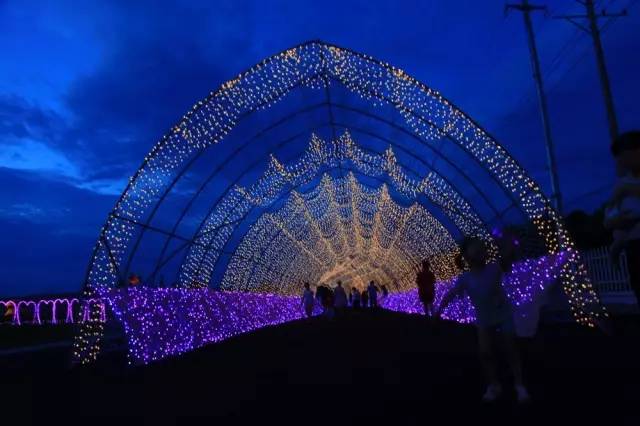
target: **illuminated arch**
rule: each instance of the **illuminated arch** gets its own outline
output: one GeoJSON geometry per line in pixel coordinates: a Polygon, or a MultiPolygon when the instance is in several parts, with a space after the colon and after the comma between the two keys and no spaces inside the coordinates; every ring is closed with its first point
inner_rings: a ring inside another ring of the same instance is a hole
{"type": "MultiPolygon", "coordinates": [[[[401,221],[409,208],[419,213],[446,243],[433,245],[430,252],[411,238],[417,229],[399,234],[403,249],[392,249],[401,265],[379,265],[375,260],[368,262],[359,277],[378,269],[382,278],[401,281],[400,290],[409,284],[405,275],[424,254],[450,257],[452,237],[474,234],[489,240],[492,227],[514,224],[525,230],[528,223],[537,231],[524,244],[532,256],[564,253],[560,275],[572,312],[578,322],[591,325],[605,313],[560,218],[538,186],[500,144],[446,98],[397,68],[366,55],[318,41],[310,41],[270,57],[229,81],[194,106],[155,145],[131,179],[101,230],[86,275],[84,298],[102,296],[120,284],[138,263],[151,265],[146,271],[153,282],[174,264],[178,277],[176,285],[185,288],[208,286],[234,288],[232,268],[241,263],[242,248],[269,229],[266,224],[295,204],[308,204],[305,194],[327,194],[328,181],[360,185],[373,178],[387,184],[372,191],[397,206],[395,199],[410,203],[410,207],[390,207],[390,222],[401,221]],[[159,253],[151,254],[144,246],[151,237],[159,253]],[[160,225],[167,215],[165,209],[175,214],[160,225]],[[277,161],[278,151],[289,158],[277,161]],[[339,176],[322,178],[328,172],[339,176]],[[192,225],[188,235],[181,230],[192,225]],[[291,193],[291,187],[304,187],[291,193]]],[[[96,357],[102,330],[98,309],[92,309],[91,317],[76,340],[73,352],[83,363],[96,357]]],[[[270,291],[290,291],[293,281],[302,278],[280,265],[277,274],[282,286],[269,286],[270,291]]],[[[311,277],[330,279],[345,276],[319,267],[304,269],[302,260],[295,264],[311,277]]],[[[270,249],[265,256],[275,262],[278,250],[270,249]]],[[[283,230],[296,224],[284,221],[283,230]]],[[[340,269],[341,261],[335,261],[332,267],[340,269]]],[[[305,240],[316,234],[305,231],[305,240]]]]}
{"type": "Polygon", "coordinates": [[[371,278],[376,278],[376,270],[386,264],[388,269],[378,272],[387,278],[374,281],[393,283],[395,291],[412,287],[415,265],[425,258],[431,259],[437,277],[442,280],[451,279],[457,272],[453,257],[459,252],[451,235],[431,214],[418,204],[403,208],[393,201],[385,184],[377,189],[364,188],[350,172],[342,179],[336,180],[324,175],[318,187],[306,194],[293,192],[284,206],[274,213],[266,213],[253,225],[236,250],[221,284],[222,289],[239,289],[244,291],[281,292],[298,294],[300,282],[334,282],[340,279],[348,287],[354,280],[359,288],[371,278]],[[266,264],[259,260],[263,257],[280,261],[283,265],[266,264]],[[369,223],[361,220],[362,210],[368,210],[372,218],[369,223]],[[266,278],[275,270],[289,277],[275,276],[270,283],[266,278]],[[273,244],[278,237],[283,238],[283,244],[273,244]],[[344,263],[352,264],[355,260],[357,266],[345,268],[344,263]],[[335,202],[336,198],[345,199],[342,204],[335,202]],[[350,230],[345,223],[353,224],[350,230]],[[306,268],[299,265],[311,265],[306,268]],[[343,194],[336,196],[342,190],[343,194]]]}

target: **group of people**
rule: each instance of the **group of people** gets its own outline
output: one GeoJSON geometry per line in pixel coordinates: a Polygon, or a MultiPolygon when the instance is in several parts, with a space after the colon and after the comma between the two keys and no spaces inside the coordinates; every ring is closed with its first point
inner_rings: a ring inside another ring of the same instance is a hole
{"type": "Polygon", "coordinates": [[[348,294],[343,286],[341,281],[338,281],[336,287],[332,288],[327,285],[320,284],[316,288],[315,295],[308,282],[304,284],[304,290],[302,298],[302,305],[308,318],[313,314],[313,309],[316,302],[320,305],[325,315],[331,317],[335,314],[336,309],[339,311],[349,307],[354,309],[367,308],[378,308],[378,295],[381,294],[384,298],[388,293],[388,288],[384,285],[378,287],[373,280],[369,284],[365,289],[361,290],[354,286],[350,290],[348,294]]]}

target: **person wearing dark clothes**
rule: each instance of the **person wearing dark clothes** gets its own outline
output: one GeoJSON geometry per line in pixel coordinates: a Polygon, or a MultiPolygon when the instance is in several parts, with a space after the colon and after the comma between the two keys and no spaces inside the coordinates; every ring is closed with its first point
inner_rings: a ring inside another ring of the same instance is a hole
{"type": "Polygon", "coordinates": [[[387,296],[389,292],[388,291],[388,287],[387,289],[386,285],[382,285],[381,287],[381,291],[384,298],[385,297],[387,296]]]}
{"type": "Polygon", "coordinates": [[[367,289],[364,289],[361,293],[361,303],[363,308],[367,308],[369,306],[368,299],[368,293],[367,289]]]}
{"type": "Polygon", "coordinates": [[[424,259],[421,265],[421,269],[416,276],[416,284],[418,288],[418,296],[424,307],[425,315],[431,316],[433,312],[433,304],[435,296],[435,285],[436,279],[434,274],[431,270],[429,260],[424,259]]]}
{"type": "Polygon", "coordinates": [[[322,307],[324,313],[325,307],[325,302],[324,304],[325,297],[325,293],[327,289],[322,285],[318,285],[316,290],[316,294],[315,296],[318,304],[322,307]]]}
{"type": "Polygon", "coordinates": [[[352,286],[349,298],[350,303],[351,307],[355,309],[359,309],[360,307],[360,299],[361,297],[360,292],[357,288],[353,287],[352,286]]]}
{"type": "Polygon", "coordinates": [[[337,285],[333,291],[334,297],[334,305],[336,309],[341,310],[347,307],[348,302],[346,292],[343,287],[341,281],[337,281],[337,285]]]}
{"type": "Polygon", "coordinates": [[[314,296],[313,291],[311,291],[309,283],[305,281],[304,285],[304,289],[302,299],[302,303],[305,313],[307,317],[311,317],[313,312],[314,300],[314,296]]]}
{"type": "Polygon", "coordinates": [[[328,319],[333,319],[335,315],[334,300],[334,294],[332,290],[327,286],[325,286],[325,290],[322,303],[323,303],[324,314],[328,319]]]}
{"type": "Polygon", "coordinates": [[[376,286],[375,285],[374,281],[371,281],[368,287],[369,304],[371,308],[375,308],[378,306],[377,303],[377,298],[378,290],[376,286]]]}

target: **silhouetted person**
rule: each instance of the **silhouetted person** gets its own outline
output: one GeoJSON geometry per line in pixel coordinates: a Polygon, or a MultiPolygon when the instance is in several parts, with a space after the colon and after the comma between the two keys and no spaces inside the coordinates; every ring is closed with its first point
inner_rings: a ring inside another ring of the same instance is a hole
{"type": "Polygon", "coordinates": [[[462,253],[470,267],[470,271],[465,272],[459,276],[455,284],[443,298],[442,302],[434,316],[440,316],[441,311],[446,308],[453,298],[464,293],[468,294],[475,309],[476,315],[476,325],[480,359],[489,385],[482,399],[486,402],[492,402],[499,398],[502,392],[496,369],[496,357],[495,338],[498,334],[502,339],[506,347],[507,357],[514,379],[517,398],[519,402],[527,402],[530,398],[528,392],[524,385],[521,362],[514,338],[515,331],[512,308],[502,286],[502,268],[496,263],[487,264],[488,254],[485,242],[478,238],[466,238],[462,245],[462,253]]]}
{"type": "Polygon", "coordinates": [[[424,259],[421,265],[421,269],[416,276],[416,284],[418,288],[418,295],[421,302],[423,304],[425,315],[432,315],[433,311],[433,304],[435,296],[435,286],[436,278],[431,269],[428,259],[424,259]]]}
{"type": "Polygon", "coordinates": [[[622,134],[613,141],[611,150],[615,160],[618,177],[613,193],[606,212],[605,226],[613,231],[614,241],[611,247],[611,255],[616,264],[621,250],[626,251],[629,280],[638,302],[640,304],[640,131],[633,131],[622,134]]]}
{"type": "Polygon", "coordinates": [[[374,281],[369,282],[368,290],[369,304],[371,308],[375,308],[378,306],[377,301],[378,288],[376,287],[374,281]]]}
{"type": "Polygon", "coordinates": [[[355,309],[359,309],[360,307],[360,301],[361,297],[360,292],[356,287],[352,287],[351,290],[349,297],[350,301],[350,305],[355,309]]]}
{"type": "Polygon", "coordinates": [[[369,305],[368,293],[368,289],[366,287],[361,293],[361,303],[363,308],[367,308],[369,305]]]}
{"type": "Polygon", "coordinates": [[[311,317],[313,312],[314,302],[314,294],[310,287],[309,283],[305,281],[303,294],[302,299],[302,303],[305,313],[307,317],[311,317]]]}
{"type": "Polygon", "coordinates": [[[345,291],[343,287],[342,286],[342,282],[338,280],[337,286],[334,290],[334,305],[336,309],[341,310],[347,307],[347,296],[345,291]]]}
{"type": "Polygon", "coordinates": [[[387,285],[382,285],[381,287],[381,291],[384,298],[385,297],[387,296],[389,292],[387,287],[385,286],[387,285]]]}
{"type": "Polygon", "coordinates": [[[316,293],[315,295],[317,303],[322,307],[324,312],[324,308],[323,297],[325,291],[325,287],[321,284],[318,284],[316,288],[316,293]]]}
{"type": "Polygon", "coordinates": [[[328,286],[324,286],[325,291],[322,298],[323,302],[324,316],[327,318],[331,319],[335,316],[334,299],[334,294],[328,286]]]}

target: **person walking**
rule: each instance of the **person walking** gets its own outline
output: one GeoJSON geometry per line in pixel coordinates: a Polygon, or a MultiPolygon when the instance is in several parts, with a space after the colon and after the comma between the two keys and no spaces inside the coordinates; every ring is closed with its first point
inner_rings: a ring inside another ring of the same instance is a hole
{"type": "Polygon", "coordinates": [[[366,287],[361,293],[361,303],[363,308],[367,308],[369,305],[368,294],[368,290],[366,287]]]}
{"type": "Polygon", "coordinates": [[[349,298],[350,298],[350,303],[352,308],[357,310],[360,309],[360,296],[361,298],[360,292],[356,287],[352,287],[351,290],[349,298]]]}
{"type": "Polygon", "coordinates": [[[381,288],[381,290],[383,298],[385,298],[387,297],[389,292],[387,287],[386,285],[382,285],[381,288]]]}
{"type": "Polygon", "coordinates": [[[310,289],[310,285],[307,281],[304,284],[304,289],[302,299],[302,303],[305,313],[308,318],[312,316],[314,304],[314,292],[310,289]]]}
{"type": "Polygon", "coordinates": [[[374,282],[375,281],[370,281],[368,288],[368,292],[369,304],[371,308],[378,308],[377,299],[378,290],[374,282]]]}
{"type": "Polygon", "coordinates": [[[433,313],[433,304],[435,296],[435,285],[436,279],[434,274],[431,270],[429,259],[424,259],[421,264],[421,268],[416,277],[416,283],[418,290],[418,296],[423,305],[424,309],[425,315],[431,316],[433,313]]]}
{"type": "Polygon", "coordinates": [[[337,286],[334,290],[334,305],[336,309],[340,311],[347,307],[347,296],[341,281],[337,281],[337,286]]]}
{"type": "Polygon", "coordinates": [[[326,289],[322,284],[318,284],[316,288],[315,299],[316,297],[316,301],[322,308],[324,313],[324,296],[326,289]]]}
{"type": "Polygon", "coordinates": [[[515,341],[515,330],[511,305],[502,287],[502,268],[496,263],[487,264],[488,252],[485,242],[478,238],[472,237],[465,239],[462,245],[462,253],[471,270],[463,273],[458,278],[454,286],[445,294],[440,305],[435,313],[435,317],[440,317],[441,313],[453,299],[453,298],[467,292],[475,309],[476,315],[476,327],[478,338],[478,346],[480,359],[488,384],[486,391],[482,399],[486,402],[492,402],[498,399],[502,393],[502,388],[496,370],[496,337],[500,336],[506,348],[507,359],[513,376],[518,403],[528,402],[530,397],[523,381],[522,365],[515,341]]]}

